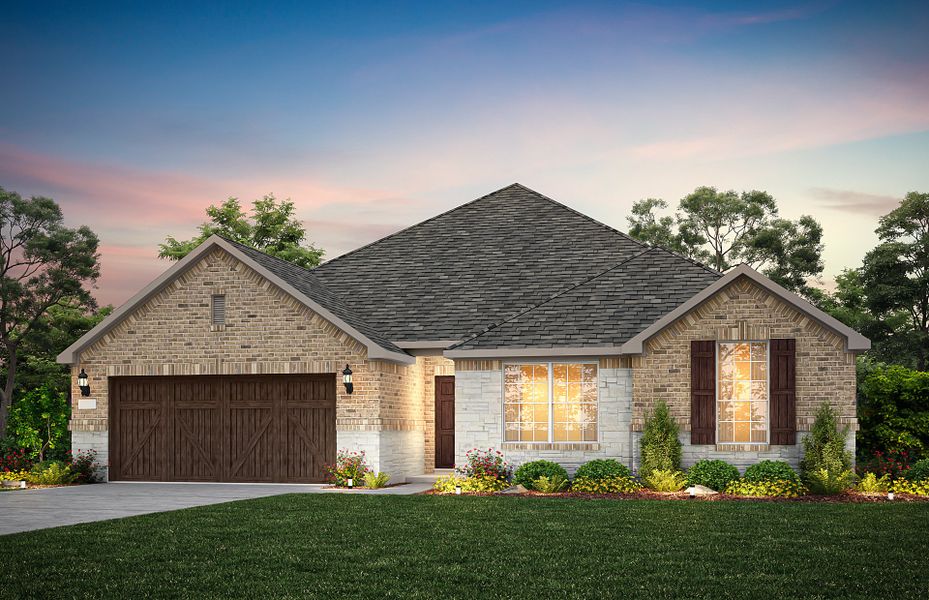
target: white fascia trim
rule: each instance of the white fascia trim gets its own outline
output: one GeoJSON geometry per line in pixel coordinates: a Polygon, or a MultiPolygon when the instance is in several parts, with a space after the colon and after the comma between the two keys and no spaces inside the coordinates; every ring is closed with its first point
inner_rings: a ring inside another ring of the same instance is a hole
{"type": "Polygon", "coordinates": [[[862,352],[870,349],[871,343],[869,339],[811,304],[796,294],[784,288],[747,265],[742,264],[728,272],[724,276],[702,290],[625,343],[621,347],[622,354],[643,354],[645,342],[669,325],[704,302],[741,276],[747,277],[793,307],[829,329],[846,338],[846,352],[862,352]]]}
{"type": "Polygon", "coordinates": [[[127,316],[134,308],[160,291],[197,262],[204,253],[216,246],[221,248],[311,309],[359,342],[366,346],[369,358],[386,360],[407,364],[415,364],[415,357],[386,350],[362,334],[354,328],[253,260],[222,238],[214,235],[209,238],[176,264],[166,271],[64,351],[57,358],[57,362],[63,364],[76,364],[81,350],[98,339],[127,316]]]}
{"type": "Polygon", "coordinates": [[[577,356],[613,356],[623,354],[620,346],[603,346],[601,347],[561,347],[517,348],[505,348],[466,350],[447,350],[442,354],[447,358],[479,358],[490,359],[542,357],[577,356]]]}

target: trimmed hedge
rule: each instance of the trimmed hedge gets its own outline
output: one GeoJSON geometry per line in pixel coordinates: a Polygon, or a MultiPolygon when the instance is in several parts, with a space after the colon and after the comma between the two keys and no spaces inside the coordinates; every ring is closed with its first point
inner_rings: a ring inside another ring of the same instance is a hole
{"type": "Polygon", "coordinates": [[[520,484],[529,489],[534,489],[534,483],[540,477],[546,477],[550,479],[554,477],[559,476],[567,480],[568,475],[565,469],[559,464],[545,460],[537,460],[522,464],[516,470],[513,479],[514,484],[520,484]]]}
{"type": "Polygon", "coordinates": [[[597,480],[618,477],[631,477],[631,472],[627,467],[614,459],[596,459],[586,462],[578,468],[575,474],[575,478],[583,478],[593,480],[597,480]]]}
{"type": "Polygon", "coordinates": [[[739,480],[740,476],[739,470],[734,466],[722,460],[713,460],[706,459],[696,462],[687,472],[687,484],[690,486],[701,485],[718,492],[724,491],[729,483],[739,480]]]}
{"type": "Polygon", "coordinates": [[[787,481],[799,484],[800,478],[796,471],[787,463],[783,461],[764,460],[747,468],[743,477],[745,481],[753,483],[761,483],[781,481],[787,481]]]}

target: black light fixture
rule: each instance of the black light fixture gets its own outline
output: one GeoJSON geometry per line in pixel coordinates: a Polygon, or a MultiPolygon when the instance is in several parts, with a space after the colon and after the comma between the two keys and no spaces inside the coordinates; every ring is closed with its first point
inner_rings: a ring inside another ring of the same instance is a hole
{"type": "Polygon", "coordinates": [[[82,369],[78,375],[78,385],[81,391],[81,395],[86,397],[90,395],[90,390],[88,376],[82,367],[82,369]]]}
{"type": "Polygon", "coordinates": [[[346,392],[349,394],[353,394],[352,371],[347,363],[345,368],[342,372],[343,379],[343,383],[345,387],[346,392]]]}

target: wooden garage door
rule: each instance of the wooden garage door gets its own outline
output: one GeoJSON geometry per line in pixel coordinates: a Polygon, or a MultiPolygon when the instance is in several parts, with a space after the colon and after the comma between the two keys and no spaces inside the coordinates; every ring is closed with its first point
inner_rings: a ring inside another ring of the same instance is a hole
{"type": "Polygon", "coordinates": [[[163,481],[285,482],[320,482],[325,478],[324,465],[335,461],[336,449],[335,414],[336,375],[263,376],[118,377],[110,378],[110,479],[117,480],[163,481]]]}

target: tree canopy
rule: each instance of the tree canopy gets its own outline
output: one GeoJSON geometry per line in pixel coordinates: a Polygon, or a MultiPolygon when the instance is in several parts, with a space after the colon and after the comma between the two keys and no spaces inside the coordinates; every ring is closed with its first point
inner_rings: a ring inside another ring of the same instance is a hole
{"type": "Polygon", "coordinates": [[[87,227],[69,228],[64,226],[62,211],[52,199],[44,197],[23,198],[19,194],[0,189],[0,364],[5,374],[4,386],[0,393],[0,438],[4,434],[15,385],[21,346],[53,307],[67,305],[74,307],[92,308],[97,305],[89,289],[99,276],[98,237],[87,227]]]}
{"type": "Polygon", "coordinates": [[[808,296],[816,294],[807,282],[823,272],[822,251],[822,227],[813,217],[806,215],[795,221],[780,218],[775,198],[763,191],[721,191],[712,187],[700,187],[681,199],[673,216],[657,216],[656,211],[668,209],[667,201],[649,198],[635,203],[628,219],[630,236],[647,243],[662,246],[708,264],[719,271],[724,271],[740,263],[747,263],[786,288],[808,296]]]}
{"type": "Polygon", "coordinates": [[[216,234],[267,253],[305,268],[317,267],[325,252],[306,242],[307,234],[304,225],[294,217],[295,210],[294,203],[289,200],[277,201],[273,195],[267,195],[252,202],[251,216],[246,214],[237,198],[230,198],[218,206],[212,205],[205,210],[210,220],[199,225],[199,235],[187,240],[179,241],[171,235],[167,237],[165,243],[160,244],[159,257],[174,260],[180,260],[211,236],[216,234]]]}

